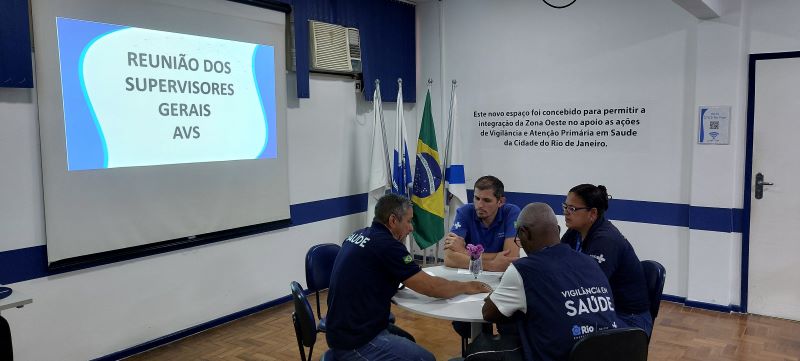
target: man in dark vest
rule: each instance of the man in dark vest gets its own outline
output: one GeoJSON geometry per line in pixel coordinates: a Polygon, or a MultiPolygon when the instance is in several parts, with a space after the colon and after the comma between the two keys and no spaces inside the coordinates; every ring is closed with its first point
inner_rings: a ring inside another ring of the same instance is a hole
{"type": "Polygon", "coordinates": [[[394,194],[388,194],[379,199],[375,208],[375,217],[371,227],[356,231],[344,241],[334,263],[328,297],[327,329],[326,338],[336,360],[403,360],[430,361],[435,359],[431,353],[408,339],[397,335],[405,332],[397,332],[396,327],[389,324],[391,301],[401,282],[407,287],[421,294],[438,298],[450,298],[462,294],[473,294],[490,292],[491,288],[484,283],[475,281],[462,282],[431,276],[421,270],[401,242],[413,229],[412,223],[413,211],[411,202],[407,198],[394,194]]]}
{"type": "Polygon", "coordinates": [[[510,321],[512,315],[518,312],[520,337],[524,349],[525,359],[546,360],[566,360],[573,345],[581,338],[593,332],[617,327],[617,321],[612,293],[607,279],[595,260],[587,255],[575,251],[567,245],[560,242],[560,229],[553,211],[546,203],[531,203],[523,209],[517,221],[517,239],[528,255],[512,263],[505,272],[497,289],[486,298],[482,311],[485,320],[498,323],[510,321]]]}

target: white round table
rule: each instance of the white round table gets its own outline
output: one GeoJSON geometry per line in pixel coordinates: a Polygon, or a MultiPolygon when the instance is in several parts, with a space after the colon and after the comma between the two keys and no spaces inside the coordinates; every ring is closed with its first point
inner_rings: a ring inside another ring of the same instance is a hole
{"type": "MultiPolygon", "coordinates": [[[[396,293],[393,299],[398,307],[422,315],[447,320],[467,322],[472,324],[471,339],[480,333],[481,323],[485,323],[482,316],[482,309],[487,293],[472,295],[462,295],[449,299],[440,299],[426,296],[418,293],[406,287],[396,293]]],[[[471,281],[476,279],[464,269],[460,269],[441,266],[423,268],[423,271],[431,275],[457,281],[471,281]]],[[[494,289],[499,285],[502,272],[484,272],[478,276],[477,280],[486,283],[494,289]]]]}

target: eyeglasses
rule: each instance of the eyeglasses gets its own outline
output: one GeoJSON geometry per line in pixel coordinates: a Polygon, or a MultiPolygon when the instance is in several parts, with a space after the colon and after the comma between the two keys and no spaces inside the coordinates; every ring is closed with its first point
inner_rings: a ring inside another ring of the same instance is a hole
{"type": "Polygon", "coordinates": [[[566,214],[571,214],[579,210],[589,210],[593,208],[594,207],[577,207],[569,205],[565,203],[562,203],[562,209],[565,215],[566,214]]]}

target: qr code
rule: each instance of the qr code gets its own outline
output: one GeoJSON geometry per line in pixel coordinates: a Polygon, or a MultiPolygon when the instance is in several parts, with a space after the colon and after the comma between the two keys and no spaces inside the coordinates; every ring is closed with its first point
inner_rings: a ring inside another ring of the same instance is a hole
{"type": "Polygon", "coordinates": [[[709,123],[710,129],[715,130],[719,129],[719,121],[710,121],[710,125],[709,123]]]}

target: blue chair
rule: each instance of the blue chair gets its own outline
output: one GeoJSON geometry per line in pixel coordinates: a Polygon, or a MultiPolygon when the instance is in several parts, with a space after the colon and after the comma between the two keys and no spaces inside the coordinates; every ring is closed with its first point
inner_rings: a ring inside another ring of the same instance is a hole
{"type": "Polygon", "coordinates": [[[13,360],[13,354],[12,341],[11,336],[10,327],[7,321],[0,315],[0,360],[6,360],[10,361],[13,360]]]}
{"type": "MultiPolygon", "coordinates": [[[[314,345],[316,341],[318,332],[312,309],[300,284],[293,280],[290,285],[294,307],[294,311],[292,314],[292,318],[301,357],[301,361],[311,361],[314,345]],[[305,347],[309,348],[307,358],[305,352],[305,347]]],[[[332,350],[328,350],[323,355],[321,360],[330,361],[334,360],[332,350]]]]}
{"type": "Polygon", "coordinates": [[[317,307],[317,315],[320,321],[320,328],[324,333],[324,318],[321,313],[319,291],[329,288],[331,275],[335,260],[341,248],[338,244],[327,243],[312,246],[307,252],[305,262],[306,284],[308,290],[315,292],[317,307]]]}
{"type": "Polygon", "coordinates": [[[646,332],[639,328],[618,328],[594,332],[581,339],[576,342],[571,351],[569,357],[569,361],[647,361],[649,337],[646,332]]]}
{"type": "Polygon", "coordinates": [[[650,305],[650,313],[654,323],[660,307],[660,303],[665,282],[666,274],[665,268],[658,262],[651,260],[646,260],[641,262],[645,277],[650,305]]]}
{"type": "MultiPolygon", "coordinates": [[[[326,322],[325,318],[321,313],[321,305],[319,292],[329,288],[331,276],[335,260],[342,246],[331,243],[313,245],[306,254],[305,263],[306,283],[308,290],[315,292],[317,311],[317,315],[319,322],[317,327],[320,332],[326,332],[326,322]]],[[[389,318],[389,322],[393,324],[396,322],[395,316],[390,313],[389,318]]]]}

